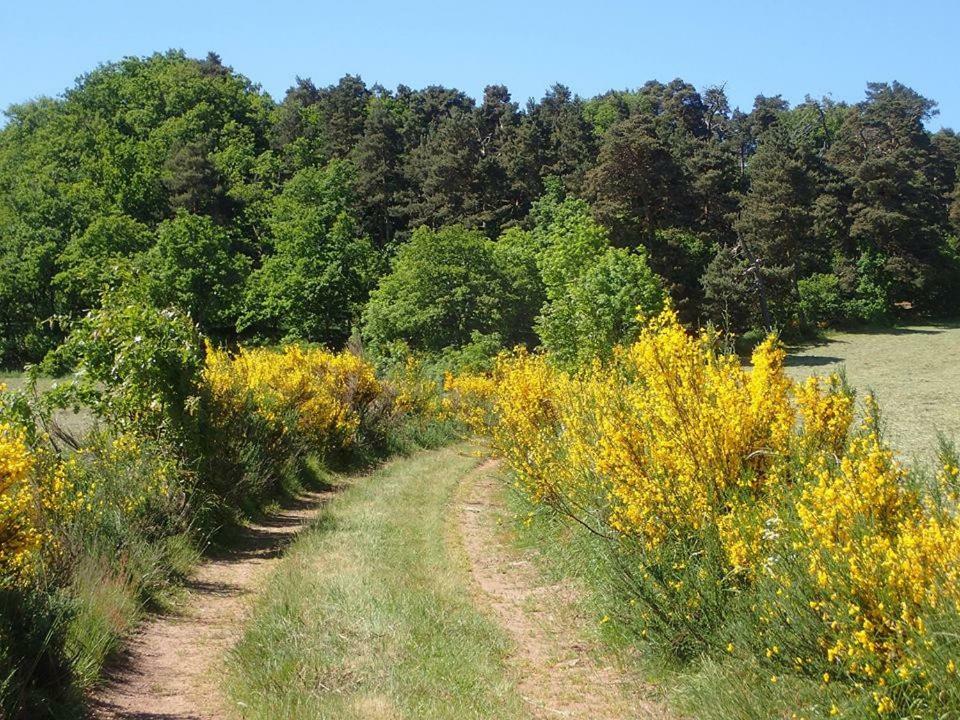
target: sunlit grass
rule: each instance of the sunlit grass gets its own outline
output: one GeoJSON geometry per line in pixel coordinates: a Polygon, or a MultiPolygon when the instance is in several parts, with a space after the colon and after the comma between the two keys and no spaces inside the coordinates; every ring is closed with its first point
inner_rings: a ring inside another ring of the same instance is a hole
{"type": "Polygon", "coordinates": [[[938,433],[960,439],[960,342],[960,326],[918,326],[886,330],[875,330],[851,333],[831,333],[824,343],[801,349],[791,354],[787,361],[788,371],[795,379],[814,374],[824,375],[842,368],[849,383],[861,393],[872,391],[876,394],[883,412],[887,440],[908,459],[917,459],[925,463],[931,461],[938,444],[938,433]]]}
{"type": "Polygon", "coordinates": [[[315,524],[299,538],[268,584],[242,639],[231,658],[229,689],[244,719],[389,718],[518,718],[521,704],[503,664],[508,642],[498,627],[475,608],[468,590],[466,559],[451,538],[451,503],[458,480],[478,462],[463,445],[392,462],[376,473],[353,482],[332,503],[315,524]]]}

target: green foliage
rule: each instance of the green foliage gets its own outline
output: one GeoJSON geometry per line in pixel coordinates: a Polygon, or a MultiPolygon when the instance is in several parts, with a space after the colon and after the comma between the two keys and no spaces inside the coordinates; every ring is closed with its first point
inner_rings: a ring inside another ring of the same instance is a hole
{"type": "Polygon", "coordinates": [[[98,302],[102,290],[116,281],[119,266],[123,265],[128,259],[149,248],[153,240],[148,226],[125,215],[108,215],[95,218],[82,234],[70,240],[58,257],[58,264],[61,269],[53,279],[53,283],[63,292],[65,305],[70,308],[90,308],[98,302]]]}
{"type": "Polygon", "coordinates": [[[839,278],[833,274],[816,274],[798,280],[798,310],[804,323],[816,326],[820,326],[844,320],[845,311],[839,278]]]}
{"type": "MultiPolygon", "coordinates": [[[[889,294],[884,314],[891,314],[895,302],[906,302],[913,306],[932,304],[942,268],[950,262],[944,251],[945,231],[949,225],[948,198],[953,188],[943,183],[939,171],[938,151],[922,122],[932,116],[937,104],[899,83],[869,83],[866,100],[847,111],[829,157],[848,177],[851,190],[849,235],[861,254],[882,260],[884,283],[889,294]]],[[[875,263],[871,259],[869,267],[875,271],[875,263]]]]}
{"type": "Polygon", "coordinates": [[[54,374],[65,368],[74,370],[72,381],[54,389],[49,399],[53,405],[85,407],[120,431],[134,431],[147,436],[161,437],[168,432],[180,442],[197,440],[199,384],[204,360],[204,348],[197,326],[186,313],[173,307],[159,308],[151,303],[143,282],[133,275],[117,287],[104,291],[100,306],[69,326],[69,333],[63,344],[47,356],[40,368],[54,374]]]}
{"type": "Polygon", "coordinates": [[[538,343],[534,328],[535,322],[546,300],[546,288],[539,269],[538,262],[544,239],[533,232],[511,227],[499,237],[494,248],[494,259],[505,275],[514,300],[505,308],[505,345],[511,347],[521,344],[531,347],[538,343]]]}
{"type": "Polygon", "coordinates": [[[701,280],[704,289],[705,307],[709,313],[723,328],[732,331],[761,326],[763,321],[758,312],[759,304],[757,300],[757,276],[752,265],[737,248],[725,247],[719,249],[707,267],[701,280]]]}
{"type": "Polygon", "coordinates": [[[3,236],[0,248],[0,326],[2,333],[0,340],[0,363],[7,367],[16,367],[42,356],[56,344],[58,336],[46,323],[55,313],[55,299],[51,284],[57,252],[57,245],[49,229],[29,230],[22,224],[10,228],[3,236]]]}
{"type": "Polygon", "coordinates": [[[161,223],[158,228],[156,244],[144,255],[143,264],[151,278],[151,295],[155,304],[162,307],[174,306],[190,315],[205,332],[221,335],[235,327],[241,285],[247,269],[247,261],[244,256],[232,253],[232,242],[227,232],[213,223],[208,216],[190,214],[180,211],[175,218],[161,223]]]}
{"type": "Polygon", "coordinates": [[[585,269],[565,286],[565,292],[557,296],[546,306],[537,326],[543,345],[561,365],[573,367],[584,364],[595,358],[607,358],[615,345],[633,340],[645,317],[662,309],[664,297],[661,281],[650,269],[642,250],[630,252],[619,248],[608,248],[585,269]]]}
{"type": "Polygon", "coordinates": [[[245,311],[238,323],[239,329],[252,331],[262,337],[312,340],[336,346],[346,341],[370,287],[376,260],[369,240],[363,236],[353,208],[353,171],[348,163],[335,161],[322,168],[305,168],[292,177],[275,200],[269,221],[274,249],[251,276],[245,300],[245,311]]]}
{"type": "Polygon", "coordinates": [[[851,315],[867,323],[875,324],[889,321],[892,311],[892,280],[887,269],[884,257],[874,252],[863,252],[856,265],[857,271],[857,283],[854,296],[849,303],[851,315]]]}
{"type": "Polygon", "coordinates": [[[643,248],[686,322],[727,320],[734,331],[776,326],[789,330],[802,326],[798,283],[807,277],[835,273],[849,319],[874,320],[956,313],[960,258],[950,243],[957,230],[960,142],[949,130],[930,134],[923,123],[936,104],[898,83],[868,85],[866,100],[856,105],[809,99],[793,108],[780,96],[759,96],[748,114],[732,110],[721,87],[699,91],[681,78],[582,99],[559,83],[521,108],[503,85],[488,85],[480,102],[453,88],[370,87],[352,74],[325,88],[300,78],[278,104],[213,54],[197,60],[175,51],[105,64],[80,78],[62,97],[14,105],[0,134],[0,363],[11,367],[40,359],[63,338],[55,317],[77,318],[98,304],[101,291],[126,263],[141,263],[155,276],[154,302],[179,306],[219,340],[300,338],[335,345],[345,343],[380,272],[417,227],[464,226],[505,241],[497,254],[514,292],[497,330],[505,344],[536,344],[533,323],[553,278],[532,273],[550,211],[570,214],[564,194],[587,199],[615,247],[643,248]],[[534,234],[530,243],[509,235],[519,227],[534,234]]]}
{"type": "Polygon", "coordinates": [[[701,282],[708,266],[717,253],[717,248],[712,234],[674,228],[669,228],[656,231],[654,241],[646,253],[648,261],[655,272],[662,277],[666,290],[683,318],[693,322],[702,314],[704,307],[703,289],[701,282]]]}
{"type": "Polygon", "coordinates": [[[383,277],[377,289],[372,293],[364,314],[364,335],[375,348],[399,340],[405,340],[413,350],[437,353],[445,350],[461,348],[473,341],[475,333],[484,335],[503,332],[505,313],[512,300],[509,280],[497,261],[494,244],[480,232],[454,226],[435,231],[423,227],[414,232],[409,242],[398,250],[390,273],[383,277]]]}
{"type": "Polygon", "coordinates": [[[249,244],[262,234],[261,209],[269,184],[268,120],[272,102],[246,79],[221,64],[214,55],[202,61],[189,59],[178,51],[106,64],[85,75],[60,99],[35,101],[10,108],[10,122],[0,132],[0,308],[4,326],[0,331],[0,349],[7,364],[38,360],[61,339],[57,327],[46,322],[54,314],[77,316],[94,306],[118,259],[130,259],[153,245],[152,230],[179,210],[207,215],[245,240],[231,248],[231,255],[253,255],[249,244]]]}
{"type": "MultiPolygon", "coordinates": [[[[655,122],[649,116],[637,115],[614,126],[607,134],[589,178],[590,192],[595,201],[598,213],[615,232],[620,242],[629,242],[628,238],[643,238],[651,242],[656,230],[672,224],[672,216],[685,202],[684,195],[688,190],[683,171],[664,139],[659,136],[655,122]]],[[[635,244],[640,240],[634,239],[631,244],[635,244]]]]}
{"type": "Polygon", "coordinates": [[[609,245],[609,235],[606,229],[592,218],[589,205],[581,200],[570,199],[559,201],[548,196],[536,206],[533,215],[536,224],[534,235],[540,247],[537,263],[546,291],[547,299],[553,300],[563,295],[566,285],[581,274],[583,270],[598,258],[609,245]]]}
{"type": "Polygon", "coordinates": [[[639,326],[639,316],[661,309],[664,297],[661,281],[649,268],[644,250],[629,251],[610,247],[607,231],[591,217],[588,205],[582,201],[569,199],[564,201],[548,196],[534,207],[538,223],[531,236],[540,249],[536,261],[543,281],[546,302],[536,322],[536,331],[544,347],[562,365],[571,366],[607,355],[617,343],[630,340],[639,326]]]}

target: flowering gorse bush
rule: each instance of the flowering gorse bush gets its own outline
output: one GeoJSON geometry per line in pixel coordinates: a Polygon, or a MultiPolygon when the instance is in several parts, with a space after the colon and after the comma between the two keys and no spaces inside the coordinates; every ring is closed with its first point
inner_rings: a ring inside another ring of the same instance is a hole
{"type": "Polygon", "coordinates": [[[447,378],[447,407],[490,436],[494,450],[509,464],[519,486],[537,503],[547,504],[611,541],[628,606],[636,612],[645,635],[680,657],[738,648],[750,651],[777,672],[790,670],[824,682],[846,680],[853,694],[868,699],[855,711],[885,714],[960,702],[956,667],[960,660],[960,524],[956,462],[947,461],[931,483],[900,465],[877,431],[877,412],[869,396],[859,422],[853,396],[838,377],[794,383],[783,372],[784,353],[772,337],[757,346],[748,369],[736,357],[718,352],[717,338],[707,332],[691,336],[670,309],[647,321],[636,343],[617,349],[609,364],[596,363],[573,374],[557,370],[548,356],[519,353],[501,356],[492,375],[447,378]]]}
{"type": "Polygon", "coordinates": [[[73,536],[83,535],[83,528],[101,533],[105,514],[121,513],[124,525],[135,525],[142,520],[162,518],[170,512],[170,505],[182,506],[182,469],[176,457],[166,455],[149,440],[130,434],[92,436],[85,446],[61,458],[44,445],[29,446],[25,429],[4,422],[0,427],[0,586],[13,585],[24,588],[56,580],[51,577],[41,578],[36,575],[42,568],[55,575],[77,549],[73,536]]]}
{"type": "Polygon", "coordinates": [[[43,539],[37,516],[35,495],[31,477],[35,462],[24,440],[24,432],[7,424],[0,424],[0,573],[8,577],[16,577],[29,567],[43,539]]]}

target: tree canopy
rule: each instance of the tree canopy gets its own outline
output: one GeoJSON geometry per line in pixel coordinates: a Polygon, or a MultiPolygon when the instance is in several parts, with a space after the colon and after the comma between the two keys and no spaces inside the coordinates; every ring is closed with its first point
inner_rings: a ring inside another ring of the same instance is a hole
{"type": "Polygon", "coordinates": [[[358,328],[381,342],[400,340],[437,352],[485,338],[485,346],[555,344],[562,335],[590,356],[626,334],[635,311],[665,292],[686,321],[722,323],[734,333],[762,327],[800,333],[819,324],[955,315],[960,311],[960,140],[954,132],[927,130],[937,104],[898,82],[868,84],[863,100],[854,104],[809,98],[793,108],[780,96],[758,96],[752,108],[732,108],[722,87],[696,88],[680,79],[582,98],[560,83],[521,106],[503,85],[490,84],[477,100],[452,87],[371,87],[354,74],[324,87],[302,77],[277,101],[212,54],[198,60],[174,50],[105,64],[82,76],[64,95],[11,106],[0,134],[0,365],[37,361],[62,340],[62,327],[94,307],[130,266],[149,283],[152,303],[174,306],[221,340],[294,338],[340,346],[358,328]]]}

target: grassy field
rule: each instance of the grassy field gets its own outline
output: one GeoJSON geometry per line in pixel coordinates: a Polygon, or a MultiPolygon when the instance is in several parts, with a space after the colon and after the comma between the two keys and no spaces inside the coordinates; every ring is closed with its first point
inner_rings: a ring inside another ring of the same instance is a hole
{"type": "MultiPolygon", "coordinates": [[[[85,434],[90,428],[93,422],[93,418],[89,412],[83,412],[75,413],[69,410],[55,412],[54,419],[62,430],[77,438],[85,434]]],[[[25,373],[20,372],[2,371],[0,375],[0,386],[5,386],[9,391],[14,391],[26,389],[28,385],[28,380],[25,373]]],[[[37,386],[38,391],[42,393],[53,387],[59,380],[48,377],[42,377],[38,379],[37,386]]]]}
{"type": "Polygon", "coordinates": [[[960,441],[960,326],[918,326],[865,332],[831,334],[825,342],[793,352],[788,359],[789,373],[797,379],[813,374],[825,374],[842,369],[851,385],[861,392],[873,391],[878,398],[886,424],[887,438],[906,459],[928,462],[935,456],[939,432],[960,441]]]}
{"type": "Polygon", "coordinates": [[[459,480],[479,463],[467,445],[462,445],[398,460],[348,486],[330,505],[315,525],[298,539],[277,572],[271,577],[242,639],[231,656],[228,688],[241,717],[251,720],[342,718],[510,718],[522,716],[522,705],[504,661],[510,645],[503,631],[475,607],[467,587],[467,561],[448,510],[459,480]]]}

